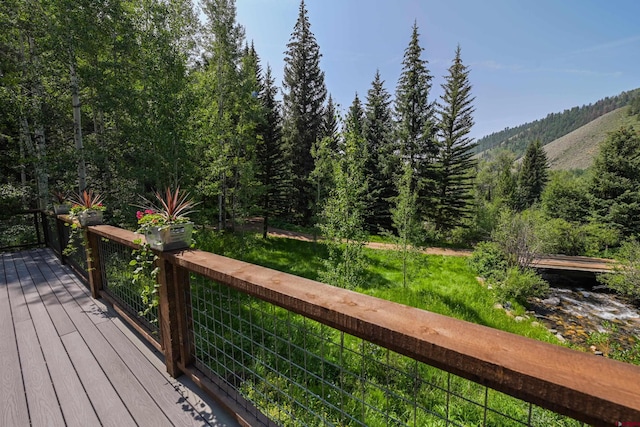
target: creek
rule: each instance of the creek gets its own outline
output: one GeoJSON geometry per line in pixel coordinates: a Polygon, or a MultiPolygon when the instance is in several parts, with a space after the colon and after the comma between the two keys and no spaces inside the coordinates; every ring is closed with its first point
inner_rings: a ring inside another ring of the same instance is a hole
{"type": "Polygon", "coordinates": [[[540,270],[541,275],[551,284],[551,290],[545,299],[535,299],[530,307],[539,321],[559,337],[585,349],[591,348],[592,351],[601,351],[606,354],[613,343],[617,343],[623,349],[633,348],[640,339],[640,309],[624,298],[609,291],[598,282],[593,274],[577,274],[570,272],[540,270]],[[597,337],[604,338],[597,342],[597,337]]]}

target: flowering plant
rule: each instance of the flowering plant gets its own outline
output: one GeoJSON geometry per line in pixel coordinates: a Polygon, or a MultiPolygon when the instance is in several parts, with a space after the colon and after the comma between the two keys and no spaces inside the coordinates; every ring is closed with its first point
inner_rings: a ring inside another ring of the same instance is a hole
{"type": "Polygon", "coordinates": [[[105,211],[106,209],[103,203],[102,199],[100,195],[93,192],[93,190],[83,190],[82,192],[75,195],[71,199],[72,205],[70,210],[71,216],[76,216],[81,213],[88,210],[105,211]]]}
{"type": "Polygon", "coordinates": [[[180,193],[179,186],[174,192],[168,186],[164,194],[156,191],[155,195],[158,205],[143,197],[143,204],[138,206],[143,210],[136,213],[138,224],[138,228],[137,232],[142,233],[147,232],[156,227],[161,229],[170,225],[190,222],[188,216],[193,211],[192,208],[198,204],[193,202],[188,193],[180,193]]]}

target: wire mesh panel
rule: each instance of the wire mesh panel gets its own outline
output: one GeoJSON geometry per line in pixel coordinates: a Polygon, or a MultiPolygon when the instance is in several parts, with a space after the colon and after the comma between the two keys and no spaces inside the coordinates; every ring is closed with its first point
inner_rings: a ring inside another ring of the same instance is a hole
{"type": "Polygon", "coordinates": [[[194,352],[192,356],[198,369],[210,374],[241,396],[236,400],[248,410],[256,408],[274,423],[285,426],[517,426],[581,426],[580,422],[567,418],[420,362],[247,295],[197,275],[191,275],[191,313],[188,321],[194,352]]]}
{"type": "Polygon", "coordinates": [[[151,332],[154,338],[159,342],[158,311],[157,304],[152,303],[156,287],[156,280],[151,277],[139,276],[134,282],[134,268],[130,264],[133,258],[132,248],[108,239],[101,239],[100,246],[100,258],[103,281],[103,289],[117,302],[119,306],[132,316],[151,332]],[[150,300],[145,301],[144,295],[149,295],[150,300]]]}
{"type": "Polygon", "coordinates": [[[44,219],[44,229],[47,236],[47,240],[50,247],[59,255],[62,253],[62,249],[61,244],[59,238],[57,227],[57,218],[45,214],[44,219]]]}
{"type": "Polygon", "coordinates": [[[61,244],[63,253],[68,264],[72,266],[77,273],[84,279],[84,283],[88,286],[88,267],[86,255],[86,245],[84,233],[80,228],[73,228],[72,225],[65,223],[61,229],[62,233],[62,240],[61,244]]]}
{"type": "Polygon", "coordinates": [[[31,247],[40,245],[44,243],[42,232],[41,216],[38,211],[27,211],[25,212],[18,212],[0,213],[0,249],[5,250],[31,247]]]}

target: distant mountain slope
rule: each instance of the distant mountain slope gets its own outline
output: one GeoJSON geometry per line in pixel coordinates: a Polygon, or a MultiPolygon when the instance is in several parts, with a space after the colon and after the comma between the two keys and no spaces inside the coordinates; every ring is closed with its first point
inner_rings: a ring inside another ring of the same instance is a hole
{"type": "Polygon", "coordinates": [[[600,143],[606,139],[609,133],[614,131],[623,126],[634,125],[636,129],[640,128],[637,116],[629,116],[630,107],[626,106],[605,114],[598,118],[564,136],[557,139],[544,146],[544,150],[547,154],[551,169],[585,169],[589,167],[598,153],[600,143]]]}
{"type": "Polygon", "coordinates": [[[482,153],[497,147],[507,149],[514,152],[517,156],[521,156],[530,142],[538,139],[545,145],[571,132],[604,115],[620,108],[631,104],[640,97],[640,88],[631,91],[623,92],[617,96],[605,98],[594,103],[580,107],[574,107],[561,113],[552,113],[543,119],[494,133],[479,139],[476,150],[477,153],[482,153]]]}

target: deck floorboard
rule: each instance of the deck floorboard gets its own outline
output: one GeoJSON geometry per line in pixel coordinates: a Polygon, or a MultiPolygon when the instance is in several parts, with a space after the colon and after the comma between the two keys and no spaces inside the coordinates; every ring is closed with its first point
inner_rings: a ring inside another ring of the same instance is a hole
{"type": "Polygon", "coordinates": [[[161,355],[125,323],[108,304],[92,299],[86,285],[79,280],[68,267],[60,265],[51,251],[44,249],[0,254],[0,396],[0,425],[23,426],[35,425],[76,426],[98,425],[119,427],[138,426],[238,426],[237,422],[188,380],[174,379],[166,374],[161,355]]]}

